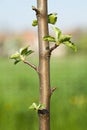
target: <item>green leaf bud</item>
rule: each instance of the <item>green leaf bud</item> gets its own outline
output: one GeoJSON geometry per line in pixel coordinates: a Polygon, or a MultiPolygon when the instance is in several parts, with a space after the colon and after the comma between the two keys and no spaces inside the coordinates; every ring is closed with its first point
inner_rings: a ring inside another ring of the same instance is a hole
{"type": "Polygon", "coordinates": [[[48,23],[53,24],[55,24],[57,21],[57,14],[56,13],[52,13],[48,15],[48,23]]]}
{"type": "Polygon", "coordinates": [[[45,41],[52,42],[56,42],[55,38],[49,35],[50,36],[44,36],[43,39],[45,41]]]}
{"type": "Polygon", "coordinates": [[[33,26],[37,26],[38,22],[37,20],[33,20],[32,25],[33,26]]]}

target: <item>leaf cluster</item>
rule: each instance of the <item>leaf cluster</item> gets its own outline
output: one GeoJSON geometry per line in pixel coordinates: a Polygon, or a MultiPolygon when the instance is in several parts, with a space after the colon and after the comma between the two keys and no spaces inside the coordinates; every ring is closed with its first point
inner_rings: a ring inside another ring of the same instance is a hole
{"type": "MultiPolygon", "coordinates": [[[[46,41],[55,43],[58,47],[61,43],[71,48],[75,51],[77,51],[76,45],[73,43],[71,41],[72,36],[71,35],[67,35],[63,34],[61,30],[58,28],[54,26],[52,27],[53,31],[54,29],[55,37],[50,35],[46,36],[43,37],[43,40],[46,41]]],[[[23,48],[22,48],[17,52],[9,57],[11,58],[9,59],[14,59],[15,60],[14,63],[15,64],[19,63],[20,61],[24,61],[26,57],[27,56],[31,54],[32,52],[33,54],[33,51],[28,49],[30,47],[28,46],[23,48]]],[[[49,24],[53,24],[54,25],[57,21],[57,14],[55,13],[51,13],[49,14],[48,15],[48,22],[49,24]]],[[[34,20],[32,24],[32,26],[37,26],[38,22],[37,20],[34,20]]]]}
{"type": "MultiPolygon", "coordinates": [[[[63,44],[71,48],[76,52],[77,50],[77,48],[75,44],[74,43],[73,44],[71,40],[72,36],[70,35],[64,35],[60,29],[54,26],[52,27],[53,31],[54,29],[55,37],[51,36],[52,35],[44,36],[43,39],[44,41],[53,42],[58,46],[62,43],[63,44]]],[[[53,24],[54,25],[57,21],[57,14],[55,13],[51,13],[49,14],[48,15],[48,22],[49,24],[53,24]]],[[[38,22],[37,20],[34,20],[32,24],[32,26],[37,26],[38,22]]]]}
{"type": "Polygon", "coordinates": [[[67,35],[63,34],[61,30],[60,29],[56,27],[52,27],[53,31],[54,29],[55,37],[48,35],[50,36],[45,36],[42,38],[46,41],[53,42],[58,45],[58,46],[62,43],[67,46],[71,48],[75,51],[77,51],[76,45],[73,43],[71,41],[72,36],[71,35],[67,35]]]}
{"type": "Polygon", "coordinates": [[[32,104],[29,108],[30,109],[37,110],[35,111],[41,110],[45,108],[43,104],[38,104],[38,106],[35,102],[33,103],[32,104]]]}
{"type": "Polygon", "coordinates": [[[30,47],[28,46],[23,48],[22,48],[17,52],[16,53],[11,55],[10,58],[10,59],[14,59],[15,60],[14,63],[15,64],[19,63],[20,61],[24,61],[26,57],[27,56],[31,54],[32,52],[33,54],[33,51],[28,49],[30,47]]]}

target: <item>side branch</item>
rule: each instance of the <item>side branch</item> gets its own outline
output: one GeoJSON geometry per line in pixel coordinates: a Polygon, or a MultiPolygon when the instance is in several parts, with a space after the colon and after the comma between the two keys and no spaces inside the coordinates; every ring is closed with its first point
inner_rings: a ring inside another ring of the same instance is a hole
{"type": "Polygon", "coordinates": [[[32,68],[37,72],[39,73],[38,68],[33,64],[29,62],[24,60],[23,62],[32,68]]]}
{"type": "Polygon", "coordinates": [[[50,53],[60,45],[54,44],[55,45],[50,48],[50,53]]]}
{"type": "Polygon", "coordinates": [[[52,87],[54,88],[51,88],[50,97],[56,89],[56,87],[52,87]]]}
{"type": "Polygon", "coordinates": [[[32,6],[32,11],[33,9],[36,13],[36,15],[40,14],[40,12],[36,7],[32,6]]]}

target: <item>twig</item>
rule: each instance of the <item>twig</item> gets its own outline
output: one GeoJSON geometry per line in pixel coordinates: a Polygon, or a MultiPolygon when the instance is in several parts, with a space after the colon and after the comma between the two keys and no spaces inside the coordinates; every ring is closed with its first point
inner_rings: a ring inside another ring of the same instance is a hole
{"type": "Polygon", "coordinates": [[[32,6],[32,11],[33,9],[36,13],[36,15],[40,14],[40,12],[36,7],[32,6]]]}
{"type": "Polygon", "coordinates": [[[24,60],[23,62],[32,68],[37,72],[39,73],[38,68],[33,64],[29,62],[24,60]]]}
{"type": "Polygon", "coordinates": [[[60,45],[54,44],[55,45],[50,48],[50,53],[60,45]]]}
{"type": "Polygon", "coordinates": [[[52,87],[54,88],[51,88],[50,97],[56,89],[56,87],[52,87]]]}

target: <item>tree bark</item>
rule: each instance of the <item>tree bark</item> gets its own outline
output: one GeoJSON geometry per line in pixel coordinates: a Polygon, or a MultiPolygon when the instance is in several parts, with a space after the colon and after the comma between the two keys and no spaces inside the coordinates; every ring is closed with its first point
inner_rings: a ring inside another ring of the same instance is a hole
{"type": "Polygon", "coordinates": [[[43,40],[43,37],[47,35],[48,35],[48,24],[47,9],[47,0],[37,0],[37,8],[38,12],[37,10],[38,27],[38,34],[39,50],[39,73],[40,89],[40,103],[45,105],[46,108],[40,111],[38,111],[39,117],[39,130],[50,130],[50,53],[49,44],[48,42],[43,40]]]}

